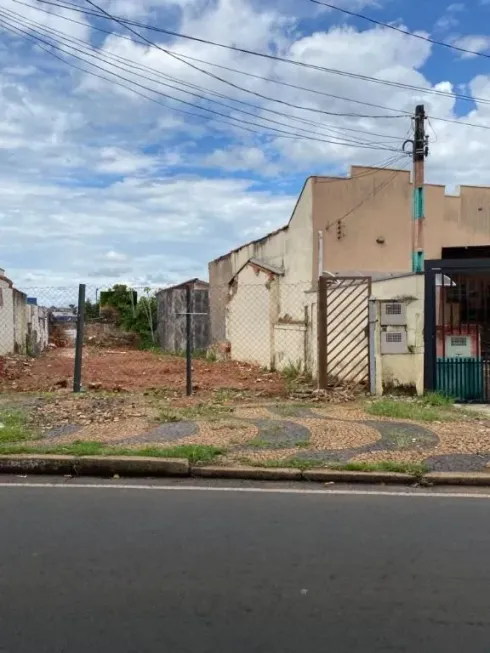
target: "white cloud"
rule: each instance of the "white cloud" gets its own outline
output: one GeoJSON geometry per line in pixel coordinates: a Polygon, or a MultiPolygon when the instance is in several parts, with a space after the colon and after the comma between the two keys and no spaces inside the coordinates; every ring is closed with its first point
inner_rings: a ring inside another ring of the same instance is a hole
{"type": "MultiPolygon", "coordinates": [[[[452,69],[430,81],[423,72],[432,55],[432,45],[380,28],[357,30],[339,21],[327,31],[299,32],[284,3],[260,3],[247,0],[177,0],[170,4],[161,0],[106,0],[102,6],[115,13],[132,15],[218,41],[271,52],[313,64],[414,85],[426,90],[417,92],[284,64],[153,33],[150,37],[179,53],[326,93],[329,97],[271,83],[193,62],[199,66],[259,94],[280,99],[282,104],[251,95],[213,79],[157,50],[113,36],[102,38],[85,23],[80,27],[31,8],[24,15],[84,40],[100,44],[102,54],[113,54],[223,95],[213,98],[229,104],[232,97],[256,106],[235,105],[253,115],[230,112],[245,127],[249,121],[304,136],[296,139],[276,135],[253,134],[222,124],[218,116],[206,121],[170,110],[178,104],[158,97],[166,106],[155,104],[124,89],[72,69],[39,50],[3,34],[0,49],[0,233],[0,260],[18,284],[70,287],[86,279],[99,287],[125,279],[144,285],[169,283],[193,276],[206,276],[206,262],[244,241],[286,223],[305,175],[344,171],[351,163],[381,163],[395,152],[365,149],[366,144],[397,150],[410,129],[410,118],[375,119],[318,113],[391,114],[383,110],[343,101],[341,96],[413,112],[416,103],[424,102],[438,137],[432,139],[428,168],[428,179],[448,184],[489,182],[490,132],[436,121],[435,116],[456,119],[454,99],[430,94],[431,90],[452,91],[452,69]],[[314,111],[294,109],[289,104],[301,105],[314,111]],[[349,146],[331,141],[352,139],[349,146]]],[[[132,80],[227,114],[227,109],[171,89],[143,79],[135,68],[123,74],[132,80]]],[[[468,74],[466,80],[457,79],[475,96],[490,97],[490,77],[468,74]]],[[[465,120],[484,126],[489,125],[490,107],[470,105],[465,120]]],[[[181,109],[200,114],[202,109],[181,105],[181,109]]],[[[0,8],[12,8],[11,0],[0,0],[0,8]]]]}
{"type": "MultiPolygon", "coordinates": [[[[453,41],[453,45],[462,48],[476,52],[486,52],[490,47],[490,36],[484,35],[466,35],[458,38],[453,41]]],[[[468,59],[474,58],[478,55],[470,53],[461,53],[461,58],[468,59]]]]}

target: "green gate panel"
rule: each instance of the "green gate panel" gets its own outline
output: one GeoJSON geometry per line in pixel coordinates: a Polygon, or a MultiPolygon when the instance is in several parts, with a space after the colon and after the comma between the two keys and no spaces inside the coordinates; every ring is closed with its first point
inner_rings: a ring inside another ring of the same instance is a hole
{"type": "Polygon", "coordinates": [[[455,398],[456,400],[465,402],[470,401],[482,402],[484,399],[484,364],[483,360],[476,358],[437,358],[436,381],[436,390],[455,398]]]}

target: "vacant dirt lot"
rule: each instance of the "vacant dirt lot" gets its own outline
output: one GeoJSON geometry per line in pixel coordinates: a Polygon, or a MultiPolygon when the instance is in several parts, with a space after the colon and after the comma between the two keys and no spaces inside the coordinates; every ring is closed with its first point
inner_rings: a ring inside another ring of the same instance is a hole
{"type": "MultiPolygon", "coordinates": [[[[115,391],[166,389],[177,397],[185,392],[185,359],[146,351],[117,349],[111,350],[86,347],[84,351],[82,381],[85,388],[115,391]]],[[[0,391],[51,391],[72,385],[74,358],[74,349],[58,348],[44,354],[38,359],[11,357],[4,360],[0,370],[0,391]]],[[[205,395],[220,389],[242,391],[255,396],[277,396],[287,393],[285,380],[280,374],[261,371],[258,367],[236,362],[214,362],[198,359],[193,361],[193,389],[196,394],[205,395]]]]}

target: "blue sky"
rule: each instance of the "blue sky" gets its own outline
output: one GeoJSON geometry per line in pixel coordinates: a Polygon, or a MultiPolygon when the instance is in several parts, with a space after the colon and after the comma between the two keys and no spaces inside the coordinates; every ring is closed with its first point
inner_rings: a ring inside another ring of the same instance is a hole
{"type": "MultiPolygon", "coordinates": [[[[443,122],[440,117],[490,126],[490,106],[430,94],[432,88],[490,99],[490,60],[444,49],[300,0],[100,0],[101,7],[113,13],[216,41],[272,53],[314,64],[418,86],[420,91],[395,88],[293,66],[151,32],[142,32],[155,42],[199,66],[269,100],[225,84],[158,50],[141,44],[117,24],[29,0],[0,0],[0,222],[0,264],[20,287],[72,286],[82,281],[101,287],[120,282],[157,286],[207,274],[207,262],[234,247],[286,223],[304,179],[310,175],[345,173],[351,164],[380,164],[396,158],[396,168],[410,165],[397,151],[410,128],[409,117],[378,119],[326,115],[320,111],[371,114],[384,111],[241,75],[218,65],[327,93],[411,112],[420,101],[426,104],[434,131],[428,165],[428,180],[445,184],[490,184],[490,130],[443,122]],[[76,70],[40,48],[28,35],[41,37],[64,51],[50,50],[85,70],[76,70]],[[88,70],[111,78],[111,72],[124,76],[123,87],[90,75],[88,70]],[[157,90],[196,105],[189,106],[158,95],[157,90]],[[225,114],[204,119],[206,107],[225,114]],[[95,31],[95,25],[113,32],[109,35],[95,31]],[[215,104],[189,93],[211,96],[215,104]],[[176,108],[199,114],[192,116],[177,112],[176,108]]],[[[338,5],[464,47],[490,53],[490,3],[464,3],[337,0],[338,5]]],[[[89,7],[85,0],[75,0],[80,7],[89,7]]]]}

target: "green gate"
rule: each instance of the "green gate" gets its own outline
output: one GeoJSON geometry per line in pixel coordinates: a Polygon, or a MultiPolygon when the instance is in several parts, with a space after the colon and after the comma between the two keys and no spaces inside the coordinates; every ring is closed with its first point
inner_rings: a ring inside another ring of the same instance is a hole
{"type": "Polygon", "coordinates": [[[485,401],[485,373],[486,361],[479,358],[437,358],[436,381],[436,390],[455,398],[456,400],[464,402],[475,402],[480,403],[485,401]]]}

